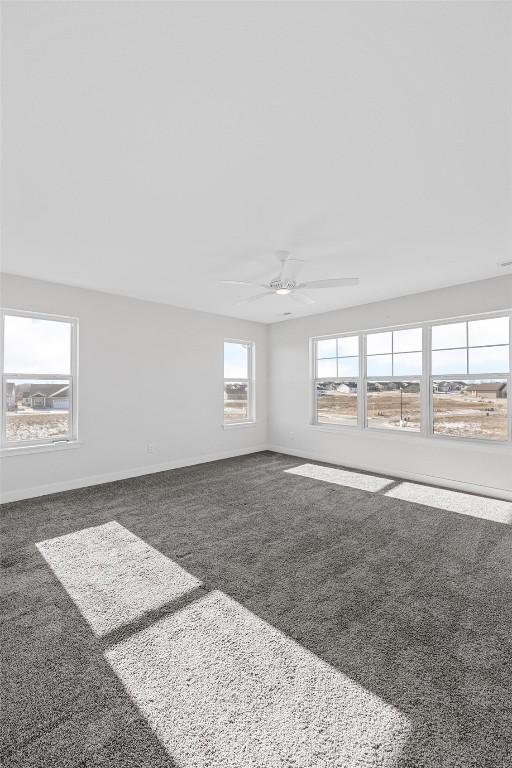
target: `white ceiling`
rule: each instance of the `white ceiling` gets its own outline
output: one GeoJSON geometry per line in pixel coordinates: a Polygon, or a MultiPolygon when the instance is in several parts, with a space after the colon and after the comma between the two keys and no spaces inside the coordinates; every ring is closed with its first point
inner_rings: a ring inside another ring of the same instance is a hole
{"type": "Polygon", "coordinates": [[[162,2],[48,3],[4,2],[3,271],[267,322],[283,319],[283,311],[301,315],[503,274],[498,263],[512,258],[511,5],[507,3],[162,2]],[[304,280],[359,275],[360,286],[309,292],[318,302],[310,308],[296,305],[287,297],[274,296],[246,306],[234,303],[253,294],[252,288],[219,286],[219,279],[261,280],[276,276],[273,249],[286,248],[307,261],[301,276],[304,280]]]}

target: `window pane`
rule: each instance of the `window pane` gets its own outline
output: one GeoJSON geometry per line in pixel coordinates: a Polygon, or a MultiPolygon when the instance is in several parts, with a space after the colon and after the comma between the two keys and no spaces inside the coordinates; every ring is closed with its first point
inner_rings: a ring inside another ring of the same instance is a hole
{"type": "Polygon", "coordinates": [[[468,322],[469,346],[479,346],[505,344],[509,343],[509,317],[500,317],[498,318],[491,318],[482,320],[472,321],[468,322]]]}
{"type": "Polygon", "coordinates": [[[467,345],[466,325],[465,321],[460,323],[454,323],[432,326],[432,349],[443,349],[463,347],[467,345]]]}
{"type": "Polygon", "coordinates": [[[338,339],[338,355],[345,357],[357,356],[359,353],[359,340],[358,336],[352,336],[350,337],[343,337],[338,339]]]}
{"type": "Polygon", "coordinates": [[[509,345],[504,346],[469,348],[469,373],[507,373],[509,369],[509,345]]]}
{"type": "Polygon", "coordinates": [[[225,382],[224,389],[224,421],[228,423],[246,420],[249,418],[248,405],[248,386],[247,382],[225,382]]]}
{"type": "Polygon", "coordinates": [[[420,387],[419,382],[367,382],[367,423],[369,428],[395,429],[406,431],[420,431],[420,387]]]}
{"type": "Polygon", "coordinates": [[[4,371],[11,373],[26,373],[67,374],[71,373],[71,324],[67,322],[50,321],[36,318],[6,315],[5,320],[4,345],[4,371]]]}
{"type": "Polygon", "coordinates": [[[405,329],[393,332],[393,352],[403,352],[422,351],[422,328],[413,328],[411,329],[405,329]]]}
{"type": "Polygon", "coordinates": [[[370,334],[367,335],[367,355],[387,353],[392,351],[392,332],[380,332],[382,333],[370,334]]]}
{"type": "Polygon", "coordinates": [[[505,380],[483,380],[478,382],[472,381],[453,381],[433,382],[433,430],[435,434],[495,440],[507,440],[507,386],[505,380]]]}
{"type": "Polygon", "coordinates": [[[342,383],[330,381],[324,382],[317,382],[316,387],[316,410],[318,423],[334,424],[357,425],[357,382],[342,383]]]}
{"type": "Polygon", "coordinates": [[[359,357],[346,357],[344,358],[338,358],[338,377],[358,377],[359,373],[359,357]]]}
{"type": "Polygon", "coordinates": [[[248,348],[247,344],[232,342],[224,342],[224,378],[248,378],[248,348]]]}
{"type": "Polygon", "coordinates": [[[336,357],[337,353],[336,343],[336,339],[317,340],[317,358],[332,358],[336,357]]]}
{"type": "Polygon", "coordinates": [[[70,416],[71,396],[71,380],[31,380],[6,380],[6,436],[8,441],[18,442],[68,438],[71,430],[70,416]]]}
{"type": "Polygon", "coordinates": [[[467,373],[467,351],[465,347],[464,349],[457,349],[432,352],[432,371],[433,375],[458,373],[463,374],[467,373]]]}
{"type": "Polygon", "coordinates": [[[337,377],[337,362],[336,357],[332,359],[328,359],[318,360],[317,365],[317,378],[333,377],[337,377]]]}
{"type": "Polygon", "coordinates": [[[422,371],[422,352],[411,352],[407,353],[393,354],[393,375],[407,376],[408,375],[421,375],[422,371]]]}
{"type": "Polygon", "coordinates": [[[392,357],[391,353],[386,355],[367,356],[367,376],[392,376],[392,357]]]}

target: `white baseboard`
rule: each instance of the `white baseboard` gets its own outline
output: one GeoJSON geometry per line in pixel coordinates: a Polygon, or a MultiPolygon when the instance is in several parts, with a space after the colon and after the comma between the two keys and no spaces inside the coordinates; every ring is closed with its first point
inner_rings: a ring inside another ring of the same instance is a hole
{"type": "Polygon", "coordinates": [[[323,462],[349,468],[355,470],[361,470],[375,473],[381,475],[387,475],[405,480],[448,488],[479,495],[491,497],[508,501],[512,501],[512,490],[497,488],[484,485],[454,480],[449,478],[424,474],[404,472],[394,468],[361,464],[362,463],[352,464],[348,462],[340,461],[340,457],[334,457],[318,452],[297,451],[284,446],[268,445],[267,450],[311,460],[323,462]]]}
{"type": "Polygon", "coordinates": [[[234,457],[259,452],[268,449],[265,445],[239,449],[192,457],[139,467],[64,481],[57,482],[29,488],[10,491],[0,494],[0,503],[4,504],[37,497],[111,482],[155,473],[234,457]]]}
{"type": "Polygon", "coordinates": [[[139,476],[240,456],[267,450],[300,458],[342,466],[352,469],[377,473],[415,482],[430,484],[476,494],[512,501],[512,491],[478,484],[459,481],[443,477],[414,473],[403,472],[394,468],[357,463],[341,462],[339,458],[316,452],[297,451],[284,446],[272,445],[263,445],[241,449],[221,452],[171,461],[98,475],[57,482],[35,487],[5,492],[0,495],[1,504],[102,484],[139,476]]]}

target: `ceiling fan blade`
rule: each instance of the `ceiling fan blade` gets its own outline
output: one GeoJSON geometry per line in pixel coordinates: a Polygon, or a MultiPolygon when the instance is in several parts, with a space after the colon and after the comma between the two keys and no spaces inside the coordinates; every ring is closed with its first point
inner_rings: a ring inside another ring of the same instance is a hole
{"type": "Polygon", "coordinates": [[[299,273],[304,263],[304,260],[288,258],[283,262],[283,265],[280,277],[281,281],[294,281],[299,273]]]}
{"type": "Polygon", "coordinates": [[[222,284],[233,285],[239,285],[255,287],[268,287],[262,284],[245,281],[225,280],[223,280],[219,282],[222,284]]]}
{"type": "Polygon", "coordinates": [[[267,291],[264,293],[257,294],[248,298],[242,299],[236,302],[235,304],[238,305],[250,303],[254,302],[266,296],[273,295],[274,295],[274,291],[267,291]]]}
{"type": "Polygon", "coordinates": [[[302,304],[308,304],[308,305],[316,303],[314,300],[307,296],[302,294],[292,292],[289,295],[290,298],[295,301],[302,304]]]}
{"type": "Polygon", "coordinates": [[[344,287],[357,285],[359,282],[359,278],[334,278],[330,279],[311,281],[297,285],[298,288],[317,289],[335,287],[344,287]]]}

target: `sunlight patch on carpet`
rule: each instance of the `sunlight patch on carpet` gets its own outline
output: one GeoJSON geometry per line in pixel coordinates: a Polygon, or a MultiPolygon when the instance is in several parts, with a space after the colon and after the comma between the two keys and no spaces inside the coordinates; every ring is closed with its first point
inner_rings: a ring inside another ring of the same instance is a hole
{"type": "Polygon", "coordinates": [[[289,474],[294,474],[313,479],[350,487],[373,492],[382,490],[395,482],[389,478],[385,478],[368,474],[359,473],[346,470],[306,463],[302,465],[285,470],[284,471],[289,474]]]}
{"type": "Polygon", "coordinates": [[[408,719],[395,708],[220,591],[212,591],[141,628],[137,626],[137,618],[196,589],[201,582],[115,521],[38,543],[37,547],[96,634],[102,636],[123,625],[134,630],[127,637],[107,647],[103,654],[128,694],[175,763],[181,768],[312,768],[395,768],[411,731],[408,719]]]}
{"type": "Polygon", "coordinates": [[[386,496],[429,506],[440,509],[512,525],[512,503],[506,501],[479,496],[474,496],[470,494],[407,482],[401,482],[399,485],[387,491],[386,496]]]}
{"type": "Polygon", "coordinates": [[[114,521],[105,524],[85,529],[66,535],[40,542],[36,546],[49,565],[97,636],[101,636],[132,622],[146,613],[181,597],[202,584],[199,580],[118,523],[114,521]]]}
{"type": "Polygon", "coordinates": [[[164,746],[181,768],[278,768],[282,766],[336,768],[390,768],[396,765],[403,745],[409,733],[409,722],[398,710],[352,680],[221,592],[214,591],[110,648],[104,655],[164,746]]]}

